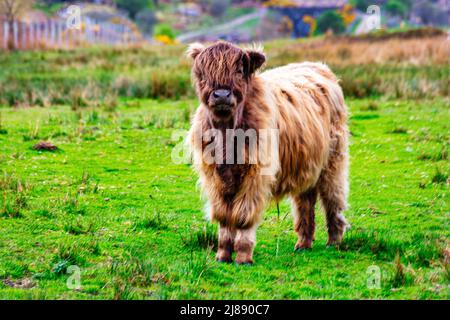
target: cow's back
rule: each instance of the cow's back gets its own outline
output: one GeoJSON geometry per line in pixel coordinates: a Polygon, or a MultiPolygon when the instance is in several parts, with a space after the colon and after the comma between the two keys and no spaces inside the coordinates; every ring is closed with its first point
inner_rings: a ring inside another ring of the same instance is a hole
{"type": "Polygon", "coordinates": [[[293,194],[304,192],[316,183],[323,169],[327,162],[331,141],[330,137],[337,123],[346,123],[346,112],[342,92],[336,78],[326,65],[319,63],[306,63],[291,64],[267,71],[259,75],[265,84],[265,90],[271,98],[273,111],[279,117],[277,122],[280,135],[279,149],[280,153],[280,167],[277,177],[277,181],[273,191],[274,196],[278,198],[286,194],[293,194]]]}

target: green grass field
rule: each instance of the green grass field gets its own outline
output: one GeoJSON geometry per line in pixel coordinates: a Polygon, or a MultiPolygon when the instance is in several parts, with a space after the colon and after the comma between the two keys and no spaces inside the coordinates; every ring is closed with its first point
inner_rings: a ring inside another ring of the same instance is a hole
{"type": "Polygon", "coordinates": [[[11,299],[303,299],[316,298],[347,299],[450,299],[449,274],[449,227],[450,117],[447,98],[420,100],[392,100],[373,98],[359,100],[347,99],[351,114],[351,179],[350,208],[345,214],[352,226],[340,248],[325,248],[326,236],[323,214],[319,208],[316,240],[311,251],[297,253],[293,251],[296,239],[287,201],[281,204],[279,217],[274,204],[268,209],[258,232],[254,266],[241,266],[215,263],[213,246],[217,228],[205,222],[195,175],[189,165],[172,163],[171,154],[178,142],[171,139],[173,130],[189,128],[189,115],[196,106],[196,100],[155,100],[119,99],[118,107],[109,111],[103,108],[72,108],[65,106],[26,108],[0,107],[0,299],[11,299]],[[58,147],[57,151],[35,151],[32,147],[41,140],[50,140],[58,147]],[[71,289],[66,285],[73,280],[72,265],[80,267],[81,289],[71,289]],[[372,278],[370,265],[380,269],[380,288],[368,286],[372,278]]]}

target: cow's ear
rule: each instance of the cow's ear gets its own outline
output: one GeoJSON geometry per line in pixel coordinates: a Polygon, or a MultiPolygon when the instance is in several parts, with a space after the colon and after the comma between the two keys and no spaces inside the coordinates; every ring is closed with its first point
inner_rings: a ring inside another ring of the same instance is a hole
{"type": "Polygon", "coordinates": [[[265,63],[266,59],[265,55],[262,51],[261,49],[247,49],[246,52],[247,59],[244,59],[244,64],[247,63],[247,68],[248,76],[252,74],[257,70],[265,63]]]}
{"type": "Polygon", "coordinates": [[[190,44],[187,50],[186,55],[193,60],[203,51],[205,47],[200,43],[194,43],[190,44]]]}

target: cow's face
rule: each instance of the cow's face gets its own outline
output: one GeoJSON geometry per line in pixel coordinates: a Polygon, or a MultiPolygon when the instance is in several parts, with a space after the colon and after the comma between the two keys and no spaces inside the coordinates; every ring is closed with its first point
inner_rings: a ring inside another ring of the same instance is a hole
{"type": "Polygon", "coordinates": [[[209,109],[216,120],[226,120],[231,118],[235,115],[237,106],[244,101],[253,74],[265,61],[265,56],[261,52],[254,50],[243,50],[227,42],[218,42],[206,48],[200,44],[192,44],[188,50],[188,56],[194,60],[193,71],[192,73],[197,93],[202,103],[209,109]]]}

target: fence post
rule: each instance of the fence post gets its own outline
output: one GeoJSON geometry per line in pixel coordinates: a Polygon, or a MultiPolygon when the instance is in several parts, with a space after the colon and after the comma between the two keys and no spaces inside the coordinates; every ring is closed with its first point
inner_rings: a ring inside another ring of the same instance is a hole
{"type": "Polygon", "coordinates": [[[41,40],[41,27],[40,23],[36,23],[36,38],[35,36],[36,42],[36,48],[39,48],[41,40]]]}
{"type": "Polygon", "coordinates": [[[126,47],[127,45],[128,47],[129,38],[128,33],[128,29],[125,25],[123,29],[123,33],[122,35],[123,41],[126,47]]]}
{"type": "Polygon", "coordinates": [[[78,28],[76,29],[77,33],[76,31],[77,37],[77,41],[76,45],[79,46],[80,46],[80,45],[82,41],[82,34],[83,36],[82,25],[80,21],[80,24],[78,28]]]}
{"type": "Polygon", "coordinates": [[[111,44],[112,36],[111,38],[112,34],[111,25],[110,23],[107,23],[105,26],[106,43],[109,45],[111,44]]]}
{"type": "Polygon", "coordinates": [[[57,30],[57,38],[58,46],[61,47],[62,47],[62,31],[61,22],[59,21],[58,20],[56,24],[57,30]]]}
{"type": "Polygon", "coordinates": [[[44,40],[45,38],[44,42],[46,47],[48,46],[50,36],[49,27],[49,20],[46,20],[44,23],[44,35],[45,33],[44,40]]]}
{"type": "Polygon", "coordinates": [[[31,22],[28,27],[28,45],[31,50],[34,46],[34,40],[33,27],[33,23],[31,22]]]}
{"type": "Polygon", "coordinates": [[[14,49],[18,48],[19,45],[18,40],[18,24],[16,20],[13,24],[13,41],[14,49]]]}
{"type": "Polygon", "coordinates": [[[88,18],[84,18],[85,34],[85,41],[89,44],[91,44],[90,23],[90,22],[88,18]]]}
{"type": "Polygon", "coordinates": [[[50,20],[49,23],[50,21],[50,28],[51,38],[51,42],[52,46],[55,46],[56,33],[55,32],[55,24],[54,20],[50,20]]]}
{"type": "Polygon", "coordinates": [[[69,48],[70,46],[70,32],[69,28],[68,30],[66,25],[63,21],[62,25],[63,39],[64,46],[65,48],[69,48]]]}
{"type": "Polygon", "coordinates": [[[36,23],[33,22],[32,24],[32,28],[31,32],[33,40],[32,41],[33,49],[37,48],[37,41],[38,43],[37,34],[37,28],[36,23]]]}
{"type": "Polygon", "coordinates": [[[62,21],[60,21],[59,23],[59,27],[60,37],[61,45],[64,49],[66,45],[66,40],[67,36],[68,35],[64,34],[65,23],[62,21]]]}
{"type": "Polygon", "coordinates": [[[22,22],[21,24],[20,33],[22,45],[21,46],[24,51],[26,48],[26,24],[22,22]]]}
{"type": "Polygon", "coordinates": [[[114,44],[116,45],[120,45],[121,41],[120,40],[120,27],[122,26],[115,24],[114,27],[114,44]]]}
{"type": "Polygon", "coordinates": [[[4,48],[7,49],[8,49],[9,35],[9,23],[5,21],[3,24],[4,28],[4,48]]]}
{"type": "Polygon", "coordinates": [[[103,24],[102,27],[103,40],[104,44],[108,44],[109,42],[109,32],[107,24],[103,24]]]}
{"type": "Polygon", "coordinates": [[[29,49],[30,45],[30,38],[29,29],[29,25],[28,23],[24,23],[24,38],[26,39],[25,44],[25,49],[29,49]]]}

